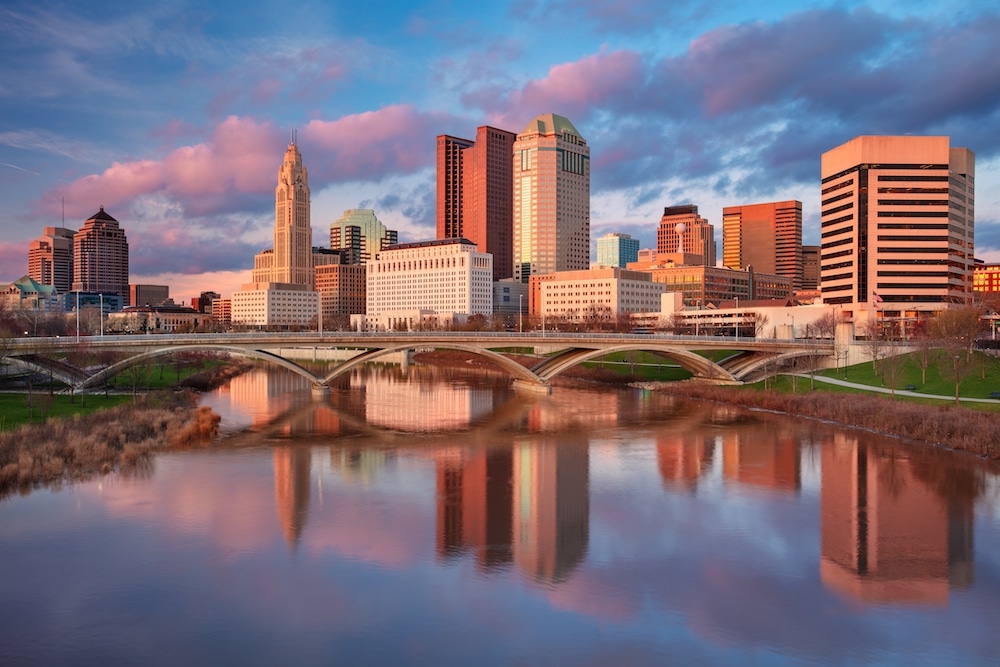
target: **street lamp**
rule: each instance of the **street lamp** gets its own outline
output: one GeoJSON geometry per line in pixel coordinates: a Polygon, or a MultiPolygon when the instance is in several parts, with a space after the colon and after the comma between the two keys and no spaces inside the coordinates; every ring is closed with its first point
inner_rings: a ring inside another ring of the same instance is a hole
{"type": "Polygon", "coordinates": [[[739,298],[740,297],[736,296],[736,311],[735,315],[736,329],[736,339],[738,342],[740,335],[740,327],[741,321],[739,307],[739,298]]]}
{"type": "Polygon", "coordinates": [[[523,294],[519,294],[519,309],[518,313],[519,333],[523,333],[523,323],[522,319],[523,307],[523,294]]]}
{"type": "Polygon", "coordinates": [[[103,337],[104,330],[103,329],[103,293],[99,293],[100,305],[100,314],[99,312],[100,320],[100,336],[103,337]]]}

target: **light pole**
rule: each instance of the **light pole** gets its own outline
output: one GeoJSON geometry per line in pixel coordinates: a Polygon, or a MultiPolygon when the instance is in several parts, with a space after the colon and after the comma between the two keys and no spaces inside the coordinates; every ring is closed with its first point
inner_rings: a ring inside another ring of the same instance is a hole
{"type": "Polygon", "coordinates": [[[523,307],[523,294],[519,294],[519,309],[518,313],[519,333],[523,333],[523,323],[522,319],[523,307]]]}
{"type": "Polygon", "coordinates": [[[735,316],[736,324],[736,340],[738,341],[740,337],[740,327],[741,321],[739,307],[739,298],[737,295],[736,300],[736,312],[735,316]]]}
{"type": "Polygon", "coordinates": [[[76,292],[76,341],[79,342],[80,338],[80,305],[79,298],[80,294],[78,289],[76,292]]]}
{"type": "Polygon", "coordinates": [[[99,293],[100,305],[100,311],[99,315],[100,319],[100,336],[103,337],[104,330],[103,329],[103,293],[99,293]]]}

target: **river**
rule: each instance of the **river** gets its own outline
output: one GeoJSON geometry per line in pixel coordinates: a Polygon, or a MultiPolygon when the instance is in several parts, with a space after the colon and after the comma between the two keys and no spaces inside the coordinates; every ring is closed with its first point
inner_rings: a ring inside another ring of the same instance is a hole
{"type": "Polygon", "coordinates": [[[994,464],[808,420],[685,401],[655,392],[624,388],[559,386],[549,396],[514,393],[506,376],[482,370],[375,366],[355,372],[325,400],[315,401],[303,379],[283,371],[253,371],[203,399],[223,417],[220,439],[204,448],[158,455],[147,469],[128,477],[114,475],[0,500],[0,665],[79,664],[618,665],[997,664],[1000,621],[1000,477],[994,464]]]}

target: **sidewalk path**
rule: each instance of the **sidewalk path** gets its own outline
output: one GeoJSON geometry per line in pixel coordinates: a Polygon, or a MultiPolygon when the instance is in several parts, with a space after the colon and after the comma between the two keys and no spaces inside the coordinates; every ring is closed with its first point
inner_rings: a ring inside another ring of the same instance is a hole
{"type": "MultiPolygon", "coordinates": [[[[891,394],[892,390],[888,388],[863,384],[855,383],[844,380],[819,375],[815,375],[814,378],[817,382],[823,382],[836,385],[887,394],[891,394]]],[[[952,396],[926,394],[914,391],[896,389],[895,394],[903,396],[941,400],[954,401],[956,397],[952,396]]],[[[964,397],[959,397],[960,401],[966,402],[989,403],[1000,403],[999,399],[964,397]]],[[[809,379],[809,375],[804,373],[790,374],[798,377],[809,379]]]]}

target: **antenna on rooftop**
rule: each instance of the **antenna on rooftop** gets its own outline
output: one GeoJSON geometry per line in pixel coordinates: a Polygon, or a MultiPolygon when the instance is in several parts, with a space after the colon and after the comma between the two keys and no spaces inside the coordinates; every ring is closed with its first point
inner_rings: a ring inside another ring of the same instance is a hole
{"type": "Polygon", "coordinates": [[[61,196],[62,214],[62,225],[64,228],[65,224],[65,200],[64,196],[61,196]]]}

